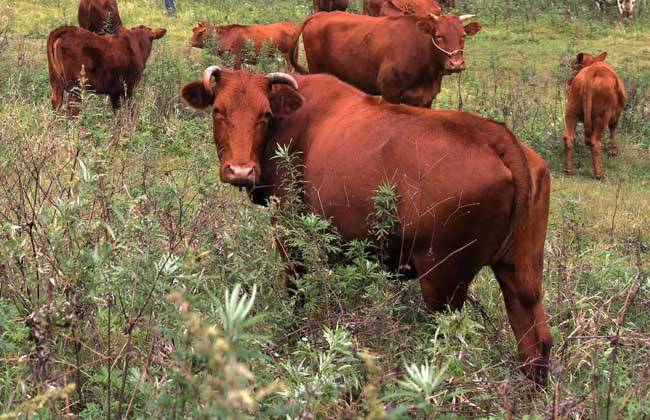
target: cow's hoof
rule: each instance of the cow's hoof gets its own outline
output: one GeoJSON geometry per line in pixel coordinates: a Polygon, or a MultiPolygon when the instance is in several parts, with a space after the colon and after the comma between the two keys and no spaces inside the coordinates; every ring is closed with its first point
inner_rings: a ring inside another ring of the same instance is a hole
{"type": "Polygon", "coordinates": [[[573,176],[574,174],[574,173],[573,169],[571,169],[565,168],[564,173],[569,176],[573,176]]]}
{"type": "Polygon", "coordinates": [[[618,149],[616,147],[612,147],[610,148],[609,149],[609,155],[613,157],[618,156],[618,149]]]}

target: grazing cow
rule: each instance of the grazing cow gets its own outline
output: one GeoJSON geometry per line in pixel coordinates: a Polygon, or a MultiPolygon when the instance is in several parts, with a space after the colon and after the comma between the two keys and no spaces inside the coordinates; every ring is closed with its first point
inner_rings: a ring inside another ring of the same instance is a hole
{"type": "Polygon", "coordinates": [[[525,371],[540,384],[545,384],[549,353],[552,341],[542,302],[543,257],[549,205],[550,177],[546,164],[538,154],[524,145],[503,125],[472,114],[449,111],[434,111],[387,103],[379,98],[371,97],[329,75],[315,75],[293,78],[286,74],[255,75],[245,71],[230,71],[211,66],[204,71],[202,80],[183,85],[180,93],[185,102],[197,109],[211,108],[214,139],[220,161],[220,177],[223,182],[247,188],[252,199],[261,204],[270,194],[285,199],[282,171],[273,157],[278,147],[285,147],[298,158],[305,187],[303,198],[308,209],[332,222],[344,240],[372,239],[367,216],[374,212],[373,193],[384,183],[392,184],[400,198],[396,209],[397,224],[387,243],[389,265],[394,269],[407,262],[415,268],[428,309],[460,308],[466,299],[469,284],[483,266],[491,266],[500,285],[525,371]]]}
{"type": "Polygon", "coordinates": [[[117,28],[123,25],[120,17],[116,0],[81,0],[79,4],[78,15],[79,26],[92,32],[100,34],[109,34],[114,33],[117,28]]]}
{"type": "Polygon", "coordinates": [[[591,147],[594,176],[599,179],[604,176],[601,158],[601,149],[605,130],[609,127],[610,133],[609,153],[613,156],[618,154],[615,136],[620,115],[626,102],[626,92],[623,84],[612,67],[604,61],[608,53],[604,52],[596,57],[586,53],[579,53],[573,61],[572,66],[577,73],[570,82],[565,117],[564,141],[565,145],[565,172],[570,175],[574,174],[573,161],[574,138],[577,124],[580,120],[584,126],[585,144],[591,147]]]}
{"type": "Polygon", "coordinates": [[[434,0],[364,0],[363,5],[363,14],[371,16],[396,16],[411,15],[426,16],[430,14],[438,16],[442,14],[442,8],[440,4],[434,0]]]}
{"type": "Polygon", "coordinates": [[[80,27],[64,26],[56,29],[50,33],[47,43],[47,51],[50,83],[52,88],[52,105],[55,110],[59,110],[62,104],[64,92],[68,91],[68,115],[78,115],[80,97],[73,88],[78,87],[82,73],[88,88],[99,94],[109,95],[114,112],[118,109],[122,98],[130,98],[141,77],[146,62],[151,52],[153,40],[162,38],[167,31],[161,28],[153,30],[144,26],[139,26],[129,30],[120,26],[114,35],[101,36],[80,27]]]}
{"type": "Polygon", "coordinates": [[[388,102],[401,103],[430,108],[433,100],[440,91],[443,76],[465,70],[464,48],[465,36],[476,34],[482,27],[476,22],[463,26],[463,22],[474,15],[457,16],[450,14],[441,16],[431,15],[424,17],[413,16],[373,17],[336,12],[312,15],[303,22],[295,38],[291,63],[298,72],[304,74],[309,72],[297,62],[298,38],[302,32],[304,47],[310,73],[330,73],[372,95],[382,95],[388,102]]]}
{"type": "Polygon", "coordinates": [[[255,64],[255,60],[248,56],[247,41],[253,45],[255,54],[259,55],[263,46],[268,44],[271,48],[270,53],[277,49],[284,56],[288,67],[294,38],[298,28],[293,22],[284,22],[266,25],[240,25],[236,24],[220,26],[216,25],[211,25],[204,21],[200,21],[192,30],[193,34],[189,42],[191,46],[198,48],[204,48],[207,40],[216,33],[218,52],[221,56],[226,51],[235,57],[234,69],[239,69],[243,63],[255,64]]]}
{"type": "Polygon", "coordinates": [[[615,2],[619,11],[619,20],[621,24],[626,16],[630,19],[632,19],[634,10],[635,0],[596,0],[597,5],[600,11],[603,12],[606,10],[606,5],[613,5],[615,2]]]}
{"type": "Polygon", "coordinates": [[[344,12],[347,9],[349,2],[348,0],[313,0],[313,13],[321,12],[342,11],[344,12]]]}

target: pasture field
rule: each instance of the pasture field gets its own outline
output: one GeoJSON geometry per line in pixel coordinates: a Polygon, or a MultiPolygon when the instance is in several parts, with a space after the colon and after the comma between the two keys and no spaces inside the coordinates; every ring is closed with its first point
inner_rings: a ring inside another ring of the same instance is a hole
{"type": "MultiPolygon", "coordinates": [[[[155,43],[135,99],[114,116],[106,99],[82,90],[84,101],[79,119],[72,121],[51,111],[45,44],[49,31],[63,24],[76,24],[76,0],[4,0],[0,6],[0,418],[267,418],[310,419],[341,418],[650,419],[650,45],[650,3],[637,0],[637,19],[620,27],[613,16],[600,17],[592,0],[457,0],[458,14],[475,13],[484,30],[467,41],[468,68],[461,76],[446,77],[434,108],[469,110],[503,122],[545,158],[552,172],[551,212],[546,247],[544,301],[555,342],[548,388],[535,392],[519,370],[516,349],[499,288],[490,270],[482,270],[470,288],[470,300],[461,312],[427,314],[416,282],[402,282],[384,271],[366,243],[341,244],[326,221],[275,206],[264,208],[251,204],[243,191],[220,183],[210,118],[183,105],[177,93],[182,84],[199,78],[206,65],[222,62],[208,52],[187,46],[195,22],[244,23],[299,22],[311,12],[311,0],[177,0],[178,16],[169,18],[159,0],[119,0],[122,19],[127,26],[165,27],[168,35],[155,43]],[[604,157],[605,180],[592,178],[590,152],[582,143],[581,128],[576,139],[575,177],[564,176],[562,134],[568,61],[579,51],[604,51],[626,85],[628,100],[619,129],[619,157],[604,157]],[[281,234],[302,250],[307,272],[299,284],[307,298],[305,306],[297,310],[284,285],[283,267],[272,239],[281,234]],[[272,215],[282,222],[273,228],[272,215]]],[[[390,191],[377,199],[377,236],[390,227],[390,191]]],[[[278,71],[283,61],[276,57],[261,60],[252,70],[259,72],[278,71]]],[[[360,12],[360,0],[352,0],[351,10],[360,12]]]]}

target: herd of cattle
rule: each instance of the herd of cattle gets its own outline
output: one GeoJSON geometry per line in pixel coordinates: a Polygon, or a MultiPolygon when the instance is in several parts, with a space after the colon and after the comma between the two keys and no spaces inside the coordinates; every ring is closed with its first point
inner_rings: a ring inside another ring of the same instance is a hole
{"type": "MultiPolygon", "coordinates": [[[[481,31],[479,22],[465,23],[473,15],[442,14],[443,7],[455,7],[455,0],[440,4],[432,0],[364,0],[364,15],[346,14],[347,0],[314,0],[314,13],[299,26],[289,22],[266,25],[212,25],[202,21],[192,31],[191,46],[204,47],[209,41],[235,56],[234,70],[211,66],[204,71],[201,79],[184,85],[179,92],[184,102],[197,109],[211,108],[214,139],[220,161],[220,180],[244,188],[255,203],[265,204],[269,196],[284,198],[283,169],[273,157],[278,147],[285,147],[301,159],[305,204],[314,212],[330,220],[345,240],[369,238],[368,215],[373,213],[373,194],[383,182],[392,184],[400,198],[396,211],[398,224],[387,246],[386,265],[406,277],[419,279],[424,300],[431,310],[461,307],[466,299],[469,284],[482,267],[491,266],[500,285],[525,372],[539,384],[545,384],[552,339],[542,303],[542,280],[551,178],[543,158],[521,142],[502,124],[469,113],[430,110],[432,102],[440,90],[443,76],[465,70],[464,39],[481,31]],[[303,76],[284,73],[254,74],[240,68],[247,62],[244,46],[251,43],[258,54],[265,43],[280,51],[289,65],[303,76]],[[299,39],[302,34],[308,69],[298,63],[299,39]]],[[[154,40],[162,38],[167,30],[144,27],[124,29],[115,0],[81,0],[78,17],[80,27],[66,26],[55,29],[48,38],[47,49],[53,108],[59,110],[68,91],[67,111],[74,116],[79,110],[79,95],[75,91],[81,77],[94,92],[108,95],[115,110],[132,94],[141,77],[154,40]]],[[[603,62],[607,53],[595,56],[580,52],[572,63],[575,74],[568,84],[565,139],[567,173],[573,173],[572,156],[576,124],[583,120],[586,143],[591,146],[595,176],[602,177],[601,144],[605,129],[611,130],[610,152],[616,154],[615,130],[626,99],[623,84],[611,66],[603,62]]],[[[293,250],[280,246],[285,259],[293,250]]]]}

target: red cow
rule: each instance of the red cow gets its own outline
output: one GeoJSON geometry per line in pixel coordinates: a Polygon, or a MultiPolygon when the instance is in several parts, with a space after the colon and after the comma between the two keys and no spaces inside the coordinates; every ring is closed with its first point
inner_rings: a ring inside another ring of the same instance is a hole
{"type": "Polygon", "coordinates": [[[474,15],[457,16],[452,14],[440,16],[432,15],[424,17],[413,16],[373,17],[338,12],[314,14],[303,22],[294,40],[294,53],[291,57],[291,63],[298,72],[303,74],[309,72],[297,62],[298,38],[302,32],[304,47],[310,73],[330,73],[372,95],[382,95],[388,102],[401,103],[430,108],[433,100],[441,90],[442,76],[463,71],[465,67],[464,51],[465,35],[475,35],[482,27],[476,22],[463,26],[463,22],[474,15]]]}
{"type": "Polygon", "coordinates": [[[344,11],[347,9],[349,2],[348,0],[313,0],[313,12],[315,13],[319,12],[344,11]]]}
{"type": "Polygon", "coordinates": [[[73,88],[79,86],[82,69],[89,88],[97,93],[109,95],[114,110],[118,110],[122,98],[130,98],[139,81],[152,48],[152,42],[163,37],[167,31],[161,28],[153,30],[143,25],[129,30],[120,26],[114,35],[101,36],[80,27],[64,26],[56,29],[50,33],[47,43],[47,51],[50,81],[52,88],[52,104],[55,110],[61,109],[65,90],[69,92],[68,101],[68,115],[77,115],[80,98],[73,88]]]}
{"type": "Polygon", "coordinates": [[[545,383],[552,339],[542,304],[542,283],[545,240],[549,206],[550,178],[547,166],[539,155],[524,145],[503,125],[472,114],[449,111],[434,111],[392,104],[366,94],[329,75],[311,75],[295,79],[286,74],[255,75],[245,71],[230,71],[211,66],[204,71],[203,79],[181,87],[181,97],[196,109],[211,108],[214,139],[220,161],[220,175],[223,182],[247,188],[254,201],[260,203],[271,194],[284,200],[283,173],[273,156],[279,146],[298,158],[305,187],[303,198],[308,209],[331,222],[346,242],[355,239],[372,239],[367,217],[374,212],[373,194],[384,182],[393,185],[399,198],[396,210],[397,225],[387,242],[388,259],[393,269],[407,263],[415,268],[425,302],[431,310],[462,307],[472,280],[483,266],[490,265],[500,285],[525,371],[540,384],[545,383]]]}
{"type": "Polygon", "coordinates": [[[79,4],[78,13],[79,26],[93,32],[101,34],[108,33],[113,33],[119,27],[123,25],[120,17],[116,0],[81,0],[79,4]]]}
{"type": "Polygon", "coordinates": [[[284,57],[289,67],[289,56],[292,52],[293,40],[298,28],[293,22],[284,22],[266,25],[240,25],[236,24],[220,26],[216,25],[211,25],[204,21],[200,21],[192,30],[193,34],[189,42],[191,46],[198,48],[204,48],[207,40],[216,33],[216,38],[219,55],[225,52],[233,54],[235,58],[234,68],[239,69],[244,62],[254,64],[255,60],[247,56],[248,51],[246,47],[247,41],[252,43],[255,52],[258,56],[263,46],[268,45],[273,49],[279,50],[284,57]]]}
{"type": "Polygon", "coordinates": [[[573,161],[574,138],[577,124],[580,120],[584,125],[585,144],[591,147],[594,176],[601,179],[604,175],[602,166],[601,151],[605,130],[609,127],[610,133],[609,153],[613,156],[618,154],[615,136],[620,116],[626,102],[626,94],[624,85],[610,65],[604,62],[608,53],[604,52],[595,57],[586,53],[579,53],[571,65],[577,73],[570,82],[565,117],[565,128],[564,132],[565,154],[566,161],[565,172],[570,175],[574,174],[573,161]]]}
{"type": "Polygon", "coordinates": [[[430,14],[438,16],[442,14],[442,7],[437,1],[433,0],[364,0],[363,5],[363,14],[371,16],[396,16],[411,15],[426,16],[430,14]]]}

